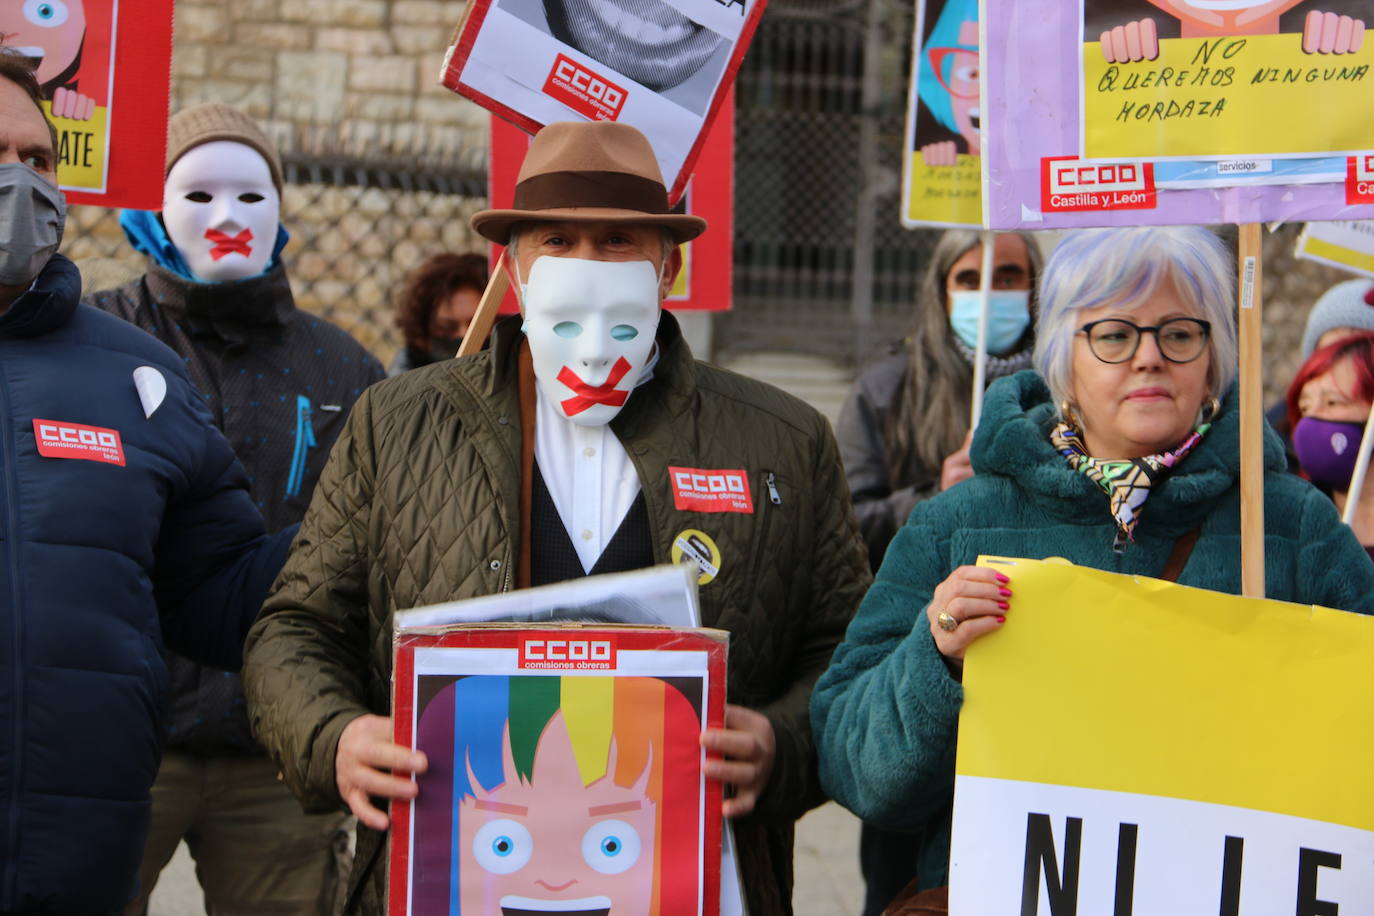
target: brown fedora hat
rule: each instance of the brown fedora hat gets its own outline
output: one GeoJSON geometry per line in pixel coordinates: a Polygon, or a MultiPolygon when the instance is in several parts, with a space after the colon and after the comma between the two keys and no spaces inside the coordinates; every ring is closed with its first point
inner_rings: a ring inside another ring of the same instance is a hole
{"type": "Polygon", "coordinates": [[[473,229],[490,241],[508,245],[512,225],[523,222],[619,222],[660,226],[668,230],[679,244],[697,237],[706,229],[706,220],[696,216],[669,212],[667,194],[653,150],[647,138],[632,126],[607,121],[553,122],[542,129],[533,140],[518,175],[512,209],[489,209],[475,213],[470,220],[473,229]]]}

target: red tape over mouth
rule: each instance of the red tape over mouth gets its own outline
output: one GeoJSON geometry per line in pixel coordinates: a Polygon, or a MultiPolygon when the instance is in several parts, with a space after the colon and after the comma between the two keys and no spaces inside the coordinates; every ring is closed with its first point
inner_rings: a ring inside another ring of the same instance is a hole
{"type": "Polygon", "coordinates": [[[246,257],[251,254],[251,247],[248,243],[254,238],[250,229],[245,228],[237,235],[232,237],[218,230],[208,228],[204,237],[215,244],[210,253],[213,260],[217,261],[230,254],[238,253],[246,257]]]}
{"type": "Polygon", "coordinates": [[[631,364],[622,356],[617,360],[604,384],[599,386],[592,386],[585,383],[568,367],[564,366],[556,377],[558,381],[578,395],[559,403],[567,416],[573,416],[599,404],[615,407],[623,406],[628,397],[628,392],[614,388],[631,369],[631,364]]]}

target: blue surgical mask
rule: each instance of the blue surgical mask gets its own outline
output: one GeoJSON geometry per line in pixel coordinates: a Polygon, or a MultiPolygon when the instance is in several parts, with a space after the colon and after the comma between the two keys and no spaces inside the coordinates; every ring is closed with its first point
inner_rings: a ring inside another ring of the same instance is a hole
{"type": "MultiPolygon", "coordinates": [[[[995,356],[1005,354],[1020,340],[1030,322],[1029,290],[997,290],[989,292],[987,334],[987,351],[995,356]]],[[[950,324],[957,336],[970,348],[976,348],[982,295],[980,291],[952,291],[948,293],[951,305],[950,324]]]]}

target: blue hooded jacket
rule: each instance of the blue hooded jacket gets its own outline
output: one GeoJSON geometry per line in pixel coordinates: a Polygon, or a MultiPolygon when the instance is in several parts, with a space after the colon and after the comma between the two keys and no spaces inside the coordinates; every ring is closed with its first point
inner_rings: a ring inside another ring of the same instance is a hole
{"type": "Polygon", "coordinates": [[[244,636],[285,556],[293,529],[268,539],[241,469],[186,375],[182,360],[154,338],[113,316],[79,304],[80,276],[74,264],[58,254],[49,261],[34,286],[0,316],[0,727],[0,912],[109,913],[132,899],[149,816],[149,790],[159,766],[166,673],[159,649],[163,642],[207,664],[237,669],[244,636]],[[163,380],[166,394],[146,416],[134,374],[163,380]]]}

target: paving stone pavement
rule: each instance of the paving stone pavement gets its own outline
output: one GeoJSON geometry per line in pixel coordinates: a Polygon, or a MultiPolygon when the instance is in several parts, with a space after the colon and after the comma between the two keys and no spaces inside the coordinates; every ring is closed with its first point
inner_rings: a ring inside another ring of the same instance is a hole
{"type": "Polygon", "coordinates": [[[202,893],[194,872],[194,863],[189,854],[187,847],[184,842],[179,845],[173,858],[163,870],[149,901],[148,916],[206,916],[202,893]]]}
{"type": "Polygon", "coordinates": [[[793,898],[795,916],[854,916],[861,910],[863,895],[858,861],[859,819],[832,802],[809,813],[798,822],[794,858],[795,884],[793,898]]]}
{"type": "MultiPolygon", "coordinates": [[[[795,916],[852,916],[859,911],[862,896],[857,857],[859,822],[852,815],[832,803],[808,813],[798,824],[795,857],[796,885],[794,895],[795,916]]],[[[194,873],[194,865],[183,843],[161,876],[150,900],[149,916],[204,916],[203,898],[194,873]]]]}

